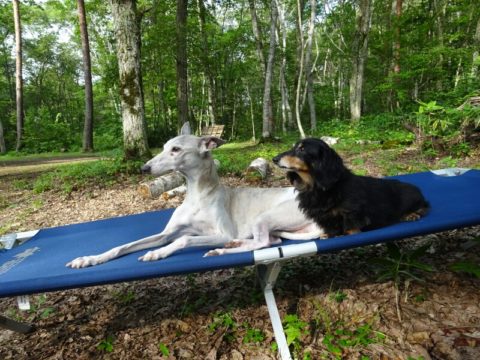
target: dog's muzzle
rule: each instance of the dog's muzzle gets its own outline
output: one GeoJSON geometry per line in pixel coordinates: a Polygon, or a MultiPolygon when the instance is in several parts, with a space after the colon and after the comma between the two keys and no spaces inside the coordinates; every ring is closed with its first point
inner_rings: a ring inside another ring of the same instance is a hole
{"type": "Polygon", "coordinates": [[[281,157],[282,156],[279,155],[275,156],[272,160],[277,166],[279,162],[281,158],[281,157]]]}
{"type": "Polygon", "coordinates": [[[141,167],[141,172],[144,174],[150,174],[151,172],[151,167],[148,165],[146,164],[141,167]]]}

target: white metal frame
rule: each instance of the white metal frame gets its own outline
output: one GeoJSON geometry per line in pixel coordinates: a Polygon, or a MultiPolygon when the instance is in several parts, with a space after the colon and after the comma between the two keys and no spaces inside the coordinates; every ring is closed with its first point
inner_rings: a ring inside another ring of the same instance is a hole
{"type": "Polygon", "coordinates": [[[254,251],[254,258],[257,270],[257,275],[260,280],[273,329],[278,348],[279,354],[282,360],[292,360],[282,323],[274,295],[273,291],[276,281],[281,269],[281,262],[293,258],[304,256],[311,256],[317,254],[318,249],[315,241],[310,242],[264,249],[254,251]]]}

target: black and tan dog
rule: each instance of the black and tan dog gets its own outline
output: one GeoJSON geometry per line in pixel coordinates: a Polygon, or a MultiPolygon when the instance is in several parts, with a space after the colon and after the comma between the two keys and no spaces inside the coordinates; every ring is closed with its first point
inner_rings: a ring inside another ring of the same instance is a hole
{"type": "Polygon", "coordinates": [[[299,191],[298,197],[300,209],[326,231],[328,237],[351,234],[361,231],[374,229],[389,225],[404,220],[416,220],[428,212],[429,205],[418,188],[410,184],[391,179],[383,179],[354,175],[349,169],[345,167],[340,156],[323,141],[319,139],[310,138],[299,141],[291,150],[280,154],[273,159],[274,163],[287,170],[287,177],[295,188],[299,191]]]}

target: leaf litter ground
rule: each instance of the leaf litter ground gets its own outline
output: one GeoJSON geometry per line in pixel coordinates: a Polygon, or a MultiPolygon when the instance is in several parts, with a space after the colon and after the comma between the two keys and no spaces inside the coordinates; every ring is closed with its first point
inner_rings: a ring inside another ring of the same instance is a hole
{"type": "MultiPolygon", "coordinates": [[[[385,245],[379,245],[291,261],[285,264],[275,290],[281,315],[294,314],[304,325],[291,347],[297,358],[324,359],[432,359],[480,359],[480,280],[468,275],[451,271],[449,265],[463,260],[479,264],[478,243],[473,240],[480,236],[480,227],[476,227],[405,240],[398,243],[403,252],[423,244],[432,243],[421,261],[433,267],[435,271],[420,274],[425,281],[399,282],[402,322],[398,320],[395,302],[395,290],[393,281],[378,281],[370,259],[386,255],[385,245]]],[[[19,312],[15,299],[0,299],[0,314],[35,323],[38,330],[26,336],[0,329],[0,359],[277,359],[273,335],[267,311],[253,268],[243,268],[62,291],[32,296],[33,311],[19,312]]],[[[140,197],[131,181],[121,181],[107,188],[91,188],[66,195],[52,192],[33,194],[29,191],[14,189],[12,182],[16,177],[0,177],[0,221],[12,231],[49,227],[178,206],[182,198],[144,200],[140,197]]],[[[223,182],[233,186],[253,185],[237,177],[224,177],[223,182]]],[[[259,185],[263,186],[285,185],[284,181],[274,176],[274,180],[259,185]]]]}

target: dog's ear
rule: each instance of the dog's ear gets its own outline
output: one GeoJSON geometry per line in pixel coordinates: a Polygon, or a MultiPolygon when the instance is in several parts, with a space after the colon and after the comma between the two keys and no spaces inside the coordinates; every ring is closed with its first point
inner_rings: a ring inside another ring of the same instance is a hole
{"type": "Polygon", "coordinates": [[[199,146],[200,148],[200,152],[204,153],[220,146],[224,144],[226,141],[217,137],[213,136],[204,136],[202,137],[201,137],[199,146]]]}
{"type": "Polygon", "coordinates": [[[331,148],[326,144],[319,149],[319,153],[317,158],[313,163],[314,181],[315,179],[316,184],[324,190],[330,189],[334,184],[340,180],[346,170],[341,157],[331,148]]]}
{"type": "Polygon", "coordinates": [[[179,136],[180,135],[191,135],[192,133],[190,125],[188,121],[184,123],[181,128],[179,136]]]}

